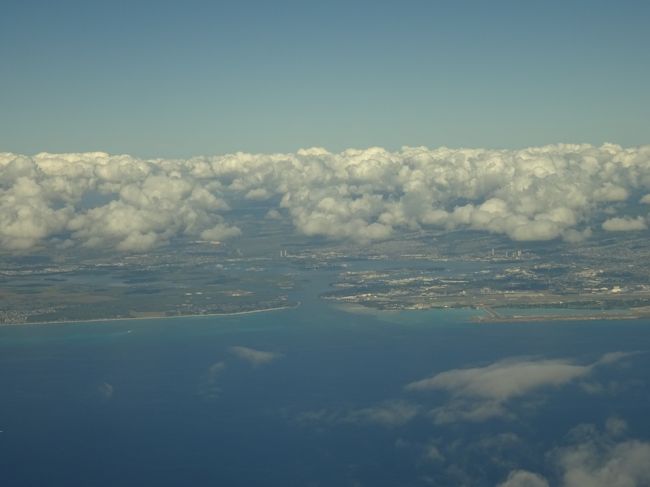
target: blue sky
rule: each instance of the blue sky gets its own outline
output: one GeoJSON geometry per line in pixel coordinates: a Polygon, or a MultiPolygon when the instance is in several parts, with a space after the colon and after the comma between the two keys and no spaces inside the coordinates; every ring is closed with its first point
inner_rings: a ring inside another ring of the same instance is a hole
{"type": "Polygon", "coordinates": [[[0,27],[0,150],[24,153],[100,150],[149,157],[179,157],[241,150],[255,152],[294,151],[300,147],[323,146],[331,150],[378,145],[392,149],[405,145],[513,148],[559,142],[618,143],[627,146],[650,143],[650,55],[649,2],[552,1],[532,2],[407,1],[403,2],[267,2],[63,1],[4,1],[0,27]]]}

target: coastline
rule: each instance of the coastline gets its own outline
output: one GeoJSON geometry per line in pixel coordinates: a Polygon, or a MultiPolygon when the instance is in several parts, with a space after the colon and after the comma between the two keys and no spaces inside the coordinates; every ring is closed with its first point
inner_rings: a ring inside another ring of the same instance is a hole
{"type": "Polygon", "coordinates": [[[633,310],[612,312],[607,312],[592,310],[588,310],[583,314],[541,314],[521,315],[517,314],[507,315],[502,314],[490,306],[483,305],[478,307],[486,314],[481,316],[477,316],[472,319],[472,322],[481,323],[518,323],[548,321],[548,322],[563,321],[578,321],[621,320],[636,320],[650,317],[649,313],[638,310],[634,313],[633,310]]]}
{"type": "Polygon", "coordinates": [[[621,315],[612,315],[604,314],[602,315],[551,315],[545,316],[541,315],[519,316],[503,316],[498,318],[490,316],[481,316],[473,318],[471,321],[479,324],[504,323],[515,323],[538,322],[546,321],[550,322],[569,321],[607,321],[630,320],[640,320],[646,318],[650,318],[649,316],[625,314],[621,315]]]}
{"type": "Polygon", "coordinates": [[[634,320],[650,319],[650,313],[645,312],[629,313],[599,313],[595,310],[588,310],[583,314],[558,314],[502,315],[490,306],[473,306],[445,308],[441,307],[423,308],[385,309],[374,308],[355,303],[336,304],[336,308],[349,313],[379,316],[395,314],[402,311],[413,312],[435,310],[445,311],[453,309],[469,309],[482,311],[484,315],[473,316],[467,320],[472,323],[481,324],[512,323],[576,321],[601,321],[634,320]]]}
{"type": "Polygon", "coordinates": [[[93,323],[127,321],[162,320],[184,318],[209,317],[223,317],[243,315],[270,312],[297,308],[302,304],[299,300],[295,305],[291,305],[269,308],[234,312],[224,313],[191,314],[167,316],[169,315],[153,316],[127,317],[111,318],[96,318],[84,320],[64,320],[42,321],[32,321],[17,323],[1,323],[0,327],[10,327],[40,325],[61,324],[78,324],[93,323]]]}
{"type": "MultiPolygon", "coordinates": [[[[650,319],[650,314],[607,314],[561,315],[520,315],[508,316],[497,313],[493,308],[482,306],[478,308],[486,314],[469,318],[469,322],[479,324],[542,322],[577,321],[605,321],[650,319]]],[[[263,313],[297,308],[303,304],[299,301],[292,305],[235,312],[221,313],[191,314],[150,316],[142,316],[111,318],[95,318],[83,320],[67,320],[33,321],[13,323],[1,323],[0,327],[9,327],[39,325],[72,324],[130,321],[163,320],[183,318],[212,317],[224,317],[263,313]]],[[[395,315],[401,311],[425,311],[435,309],[442,311],[461,308],[391,309],[383,310],[362,305],[344,303],[346,304],[333,306],[341,311],[353,314],[362,314],[379,316],[386,315],[395,315]]],[[[470,306],[465,309],[478,309],[470,306]]]]}

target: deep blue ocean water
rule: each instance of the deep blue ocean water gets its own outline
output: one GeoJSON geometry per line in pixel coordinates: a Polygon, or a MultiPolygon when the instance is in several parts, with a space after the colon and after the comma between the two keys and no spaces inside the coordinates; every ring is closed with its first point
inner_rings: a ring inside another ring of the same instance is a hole
{"type": "Polygon", "coordinates": [[[298,309],[224,317],[202,317],[7,327],[0,330],[0,486],[165,486],[188,485],[235,486],[338,486],[463,485],[496,485],[512,468],[524,468],[552,475],[545,453],[563,443],[568,432],[581,422],[601,426],[609,416],[625,419],[634,438],[650,439],[648,370],[650,354],[640,353],[610,367],[598,367],[588,381],[602,385],[604,393],[587,393],[578,380],[560,387],[545,388],[507,403],[511,417],[437,425],[428,411],[451,401],[446,391],[419,393],[405,390],[405,384],[451,369],[485,366],[506,358],[526,356],[535,359],[561,358],[588,365],[610,351],[650,351],[650,322],[641,320],[502,324],[476,324],[468,321],[473,312],[464,310],[365,314],[348,313],[306,297],[298,309]],[[373,420],[367,410],[385,405],[409,403],[419,412],[399,425],[373,420]],[[231,346],[275,353],[275,359],[256,365],[234,354],[231,346]],[[427,458],[427,447],[434,443],[443,459],[427,458]],[[497,440],[515,436],[519,439],[513,446],[497,440]]]}

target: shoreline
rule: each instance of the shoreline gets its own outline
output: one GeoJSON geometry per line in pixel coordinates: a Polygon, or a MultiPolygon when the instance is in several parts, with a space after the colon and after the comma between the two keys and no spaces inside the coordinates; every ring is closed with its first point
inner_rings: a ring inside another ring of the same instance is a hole
{"type": "Polygon", "coordinates": [[[632,315],[586,315],[582,316],[574,315],[560,316],[562,315],[551,315],[545,316],[541,315],[521,316],[512,316],[508,317],[504,316],[497,318],[490,316],[484,316],[474,317],[471,321],[478,324],[503,323],[515,323],[538,322],[546,321],[550,322],[571,321],[605,321],[628,320],[638,320],[646,318],[650,318],[650,316],[632,315]]]}
{"type": "Polygon", "coordinates": [[[294,305],[290,305],[271,308],[223,313],[190,314],[167,316],[168,315],[154,316],[126,317],[112,318],[96,318],[84,320],[30,321],[32,322],[10,323],[1,323],[0,327],[13,327],[39,325],[62,324],[76,324],[127,321],[162,320],[184,318],[209,317],[225,317],[261,313],[277,311],[298,308],[301,304],[300,300],[294,305]]]}
{"type": "Polygon", "coordinates": [[[571,314],[563,315],[553,314],[545,315],[541,314],[531,315],[502,315],[491,307],[487,306],[432,307],[426,308],[383,309],[366,306],[356,303],[345,304],[334,306],[343,311],[355,314],[366,314],[370,315],[389,314],[393,314],[401,312],[413,312],[437,310],[441,311],[458,310],[462,309],[478,311],[482,311],[485,314],[469,317],[468,322],[477,324],[510,323],[542,322],[546,321],[550,322],[571,321],[598,321],[635,320],[650,319],[650,313],[620,313],[616,314],[612,313],[592,313],[596,310],[589,310],[584,314],[571,314]]]}
{"type": "MultiPolygon", "coordinates": [[[[565,315],[527,315],[504,316],[499,314],[493,309],[489,307],[478,307],[469,306],[465,307],[433,308],[424,308],[384,309],[374,308],[358,304],[346,304],[333,306],[341,311],[353,314],[367,314],[371,315],[394,314],[405,311],[412,312],[433,310],[446,311],[454,309],[464,309],[481,310],[486,314],[479,316],[472,316],[467,322],[479,324],[510,323],[576,321],[598,321],[631,320],[650,319],[650,314],[605,314],[565,315]]],[[[183,318],[212,317],[225,317],[270,312],[298,308],[302,304],[299,300],[295,305],[291,305],[260,309],[223,313],[187,314],[169,316],[165,315],[110,318],[95,318],[83,320],[63,320],[37,321],[13,323],[1,323],[0,327],[8,327],[42,325],[63,324],[76,324],[127,321],[163,320],[183,318]]]]}
{"type": "Polygon", "coordinates": [[[634,313],[632,310],[622,311],[608,312],[592,310],[588,310],[583,314],[542,314],[520,315],[516,314],[510,315],[504,315],[490,306],[485,305],[478,307],[485,315],[473,317],[472,322],[479,323],[518,323],[548,321],[548,322],[567,321],[632,320],[641,319],[650,317],[650,314],[639,312],[634,313]]]}

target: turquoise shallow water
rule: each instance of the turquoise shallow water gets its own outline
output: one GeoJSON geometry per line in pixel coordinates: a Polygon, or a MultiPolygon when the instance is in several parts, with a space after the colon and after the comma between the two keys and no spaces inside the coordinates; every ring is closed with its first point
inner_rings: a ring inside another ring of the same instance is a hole
{"type": "Polygon", "coordinates": [[[646,410],[650,404],[649,371],[650,325],[647,321],[605,321],[478,325],[467,321],[474,312],[465,310],[363,314],[346,313],[305,294],[298,309],[225,317],[203,317],[7,327],[0,328],[0,468],[5,486],[221,485],[228,486],[344,485],[459,485],[459,471],[475,485],[495,485],[514,466],[552,474],[543,454],[561,443],[570,429],[581,423],[601,424],[612,415],[625,419],[634,438],[650,439],[646,410]],[[557,387],[543,388],[505,403],[509,416],[474,422],[435,423],[431,410],[454,406],[449,393],[441,390],[421,393],[405,390],[405,384],[456,368],[482,367],[504,359],[525,356],[534,359],[565,359],[577,364],[591,364],[605,353],[643,351],[611,366],[596,367],[588,377],[557,387]],[[499,461],[477,446],[507,434],[520,438],[517,448],[501,447],[499,461]],[[433,443],[444,459],[426,460],[425,451],[433,443]],[[246,357],[235,346],[269,354],[246,357]],[[394,416],[372,416],[380,408],[391,410],[394,416]]]}

